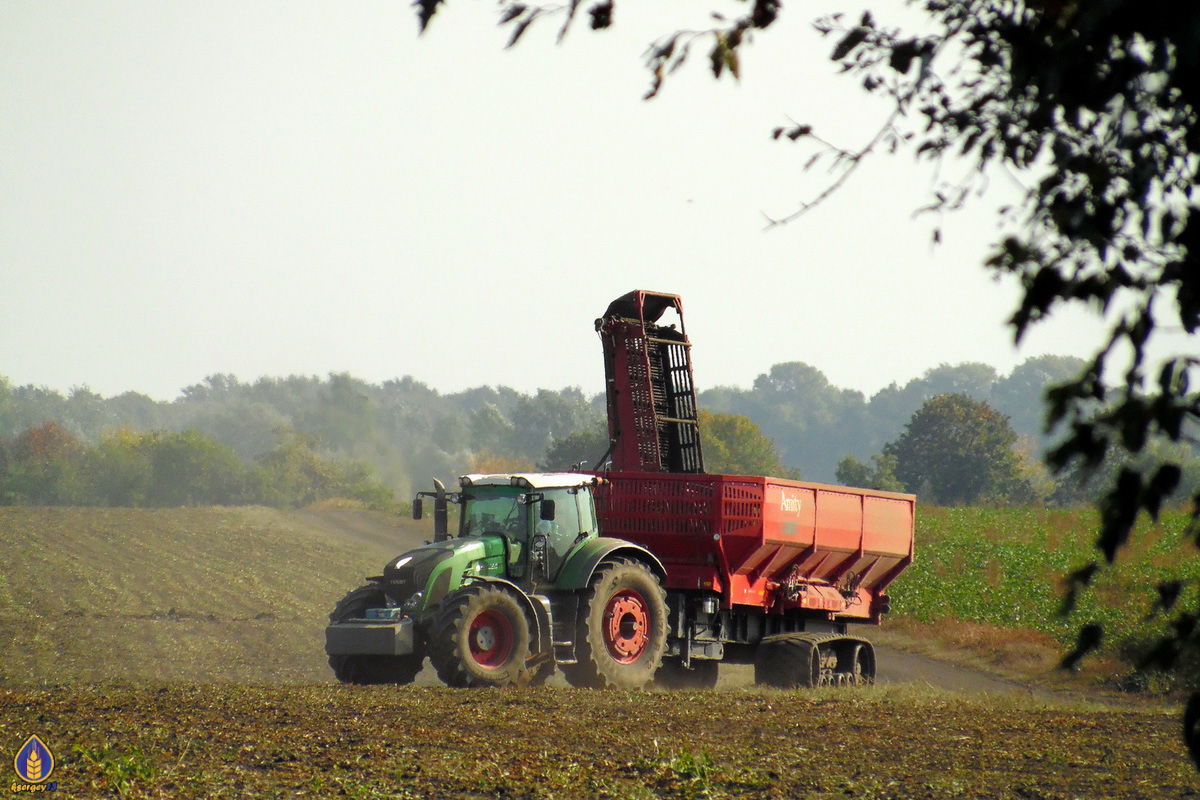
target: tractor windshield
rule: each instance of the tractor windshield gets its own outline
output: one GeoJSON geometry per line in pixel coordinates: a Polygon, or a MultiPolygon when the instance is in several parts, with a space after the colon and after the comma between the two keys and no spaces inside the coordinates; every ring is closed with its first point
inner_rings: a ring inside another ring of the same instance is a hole
{"type": "Polygon", "coordinates": [[[527,508],[517,500],[524,491],[517,486],[475,486],[463,494],[461,536],[480,536],[490,534],[503,535],[511,541],[524,542],[527,538],[527,508]]]}

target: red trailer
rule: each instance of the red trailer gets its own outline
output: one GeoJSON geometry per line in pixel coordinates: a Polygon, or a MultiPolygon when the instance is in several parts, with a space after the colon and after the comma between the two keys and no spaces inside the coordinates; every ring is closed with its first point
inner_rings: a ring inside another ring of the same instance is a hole
{"type": "Polygon", "coordinates": [[[885,589],[912,561],[915,496],[758,476],[717,475],[704,473],[688,340],[683,326],[681,301],[675,295],[638,291],[614,300],[596,326],[603,340],[612,460],[598,493],[598,509],[603,534],[645,546],[664,563],[670,617],[668,648],[661,675],[681,684],[703,686],[714,683],[719,660],[756,664],[756,680],[769,685],[814,685],[872,680],[875,669],[874,651],[868,640],[849,634],[851,623],[879,623],[889,604],[885,589]],[[672,310],[678,321],[666,325],[662,317],[672,310]]]}

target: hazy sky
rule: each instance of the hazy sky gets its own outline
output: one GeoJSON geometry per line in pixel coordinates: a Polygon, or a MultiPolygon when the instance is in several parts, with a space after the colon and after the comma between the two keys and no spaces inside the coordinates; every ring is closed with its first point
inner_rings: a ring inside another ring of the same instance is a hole
{"type": "MultiPolygon", "coordinates": [[[[532,27],[519,47],[505,52],[491,3],[453,0],[421,38],[409,0],[64,1],[6,0],[0,7],[0,376],[62,390],[84,385],[107,396],[133,389],[164,400],[215,372],[242,378],[346,371],[372,383],[409,374],[445,392],[483,384],[602,391],[602,364],[592,322],[617,295],[639,288],[682,294],[699,387],[746,385],[777,362],[804,361],[821,369],[834,384],[871,393],[943,362],[984,361],[1003,371],[1041,352],[1090,355],[1098,328],[1076,315],[1036,330],[1019,353],[1003,323],[1018,296],[1012,282],[996,283],[979,264],[997,230],[992,201],[945,221],[943,246],[931,247],[932,219],[911,214],[927,197],[932,177],[909,157],[873,159],[829,202],[787,227],[763,232],[764,214],[784,216],[829,183],[828,173],[801,171],[811,149],[769,139],[772,127],[796,119],[846,147],[865,143],[886,113],[835,71],[810,20],[849,5],[835,0],[789,4],[779,29],[762,34],[744,56],[742,82],[712,82],[703,48],[653,102],[640,100],[649,83],[641,56],[650,39],[680,25],[708,25],[693,2],[619,2],[613,31],[591,33],[585,14],[562,46],[554,46],[555,21],[532,27]]],[[[995,181],[996,202],[1016,197],[1014,183],[995,181]]]]}

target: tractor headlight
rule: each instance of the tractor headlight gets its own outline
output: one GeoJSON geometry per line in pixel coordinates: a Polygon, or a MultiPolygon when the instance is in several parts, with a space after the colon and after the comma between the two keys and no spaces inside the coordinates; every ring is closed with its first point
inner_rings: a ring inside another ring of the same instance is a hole
{"type": "Polygon", "coordinates": [[[421,605],[423,598],[423,592],[416,592],[403,603],[400,610],[406,615],[412,615],[421,605]]]}

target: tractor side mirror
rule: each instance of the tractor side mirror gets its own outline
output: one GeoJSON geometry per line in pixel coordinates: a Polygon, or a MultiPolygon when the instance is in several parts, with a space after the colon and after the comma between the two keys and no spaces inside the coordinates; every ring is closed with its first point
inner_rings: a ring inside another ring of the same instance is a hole
{"type": "Polygon", "coordinates": [[[421,520],[423,513],[423,505],[421,497],[415,497],[412,503],[412,516],[413,520],[421,520]]]}
{"type": "Polygon", "coordinates": [[[541,505],[540,519],[546,521],[554,521],[556,512],[555,503],[554,499],[544,499],[541,505]]]}

